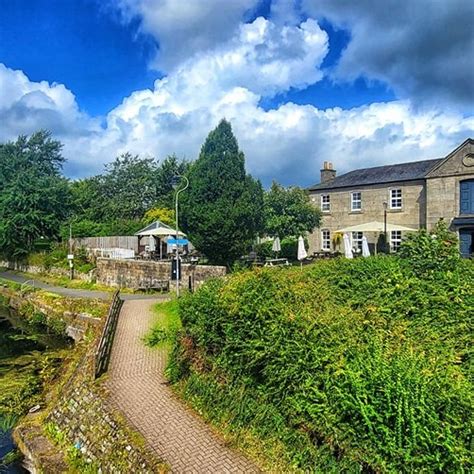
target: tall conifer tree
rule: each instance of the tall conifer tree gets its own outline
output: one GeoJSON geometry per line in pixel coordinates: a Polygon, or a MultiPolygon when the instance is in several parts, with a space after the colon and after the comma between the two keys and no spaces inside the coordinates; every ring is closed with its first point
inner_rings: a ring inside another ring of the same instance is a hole
{"type": "Polygon", "coordinates": [[[237,141],[232,131],[231,124],[224,119],[208,136],[201,150],[199,158],[192,165],[188,175],[189,181],[189,189],[183,193],[181,224],[196,248],[207,256],[211,262],[228,265],[248,250],[254,237],[261,231],[263,220],[263,190],[261,184],[246,173],[244,154],[239,150],[237,141]]]}

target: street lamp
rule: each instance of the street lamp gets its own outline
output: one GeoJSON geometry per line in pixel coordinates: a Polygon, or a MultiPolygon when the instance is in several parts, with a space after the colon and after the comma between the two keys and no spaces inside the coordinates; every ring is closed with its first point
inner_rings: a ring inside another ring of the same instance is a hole
{"type": "Polygon", "coordinates": [[[387,232],[387,209],[388,205],[387,201],[385,201],[383,202],[384,214],[384,252],[387,253],[388,253],[388,249],[387,232]]]}
{"type": "Polygon", "coordinates": [[[179,236],[178,227],[178,203],[179,193],[187,189],[189,185],[189,181],[186,176],[178,175],[173,176],[173,186],[176,190],[175,207],[176,243],[176,294],[178,298],[179,296],[180,272],[180,266],[179,249],[178,240],[179,236]],[[181,181],[181,179],[184,179],[186,183],[183,188],[179,189],[179,184],[181,181]]]}

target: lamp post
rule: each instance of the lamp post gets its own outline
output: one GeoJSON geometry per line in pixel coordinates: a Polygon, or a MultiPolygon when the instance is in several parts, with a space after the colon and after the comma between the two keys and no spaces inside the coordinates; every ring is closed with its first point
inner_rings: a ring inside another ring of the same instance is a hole
{"type": "MultiPolygon", "coordinates": [[[[176,241],[178,240],[179,236],[178,225],[178,203],[179,193],[185,190],[189,185],[189,181],[186,176],[179,175],[175,175],[173,179],[173,183],[176,189],[175,208],[176,241]],[[186,182],[185,186],[179,190],[179,183],[181,179],[184,179],[186,182]]],[[[180,274],[180,265],[179,248],[178,241],[176,243],[176,294],[179,298],[180,274]]]]}
{"type": "Polygon", "coordinates": [[[384,214],[384,253],[388,253],[388,249],[387,232],[387,209],[388,205],[387,201],[385,201],[383,202],[384,214]]]}

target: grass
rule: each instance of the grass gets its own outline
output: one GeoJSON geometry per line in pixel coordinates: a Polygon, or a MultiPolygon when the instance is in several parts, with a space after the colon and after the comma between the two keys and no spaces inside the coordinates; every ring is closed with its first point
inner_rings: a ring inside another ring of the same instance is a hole
{"type": "Polygon", "coordinates": [[[144,340],[145,344],[149,347],[169,348],[176,332],[180,330],[182,326],[178,311],[178,303],[176,299],[164,302],[160,302],[154,305],[153,310],[155,317],[152,327],[149,332],[145,335],[144,340]]]}

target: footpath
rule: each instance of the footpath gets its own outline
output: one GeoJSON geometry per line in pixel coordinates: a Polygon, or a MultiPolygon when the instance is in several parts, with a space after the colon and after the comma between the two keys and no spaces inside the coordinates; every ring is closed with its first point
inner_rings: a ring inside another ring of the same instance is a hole
{"type": "MultiPolygon", "coordinates": [[[[259,470],[248,460],[240,454],[230,449],[198,416],[176,397],[168,385],[164,372],[167,362],[167,349],[147,348],[142,339],[152,325],[154,318],[152,307],[155,303],[164,299],[153,295],[142,295],[120,294],[124,301],[119,317],[111,355],[106,383],[109,399],[113,406],[122,412],[135,429],[141,433],[158,456],[170,466],[172,473],[255,473],[259,470]]],[[[68,297],[110,299],[110,293],[97,291],[73,289],[54,286],[35,279],[35,287],[68,297]]],[[[5,271],[0,273],[0,278],[20,283],[32,280],[20,274],[5,271]]]]}

